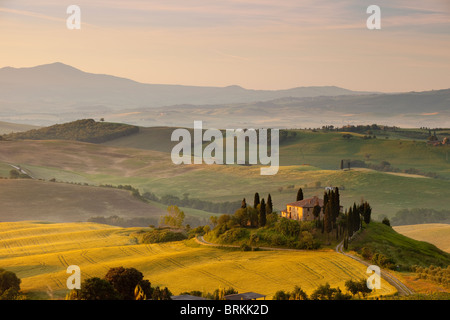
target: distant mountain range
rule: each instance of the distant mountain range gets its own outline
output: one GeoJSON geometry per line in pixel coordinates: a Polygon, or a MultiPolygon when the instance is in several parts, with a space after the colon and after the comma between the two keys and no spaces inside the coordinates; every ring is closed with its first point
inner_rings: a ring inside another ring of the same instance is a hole
{"type": "Polygon", "coordinates": [[[301,127],[325,124],[339,124],[353,121],[402,120],[421,122],[417,117],[424,117],[424,126],[439,120],[435,126],[441,126],[447,122],[450,103],[450,90],[444,90],[416,93],[389,94],[353,91],[333,86],[309,87],[301,87],[284,90],[249,90],[239,86],[217,87],[208,87],[141,83],[131,80],[109,75],[88,73],[62,63],[54,63],[28,68],[19,68],[5,67],[0,69],[0,121],[7,121],[38,125],[48,125],[90,117],[145,126],[160,125],[192,126],[193,118],[208,121],[209,125],[220,126],[261,125],[272,126],[301,127]]]}

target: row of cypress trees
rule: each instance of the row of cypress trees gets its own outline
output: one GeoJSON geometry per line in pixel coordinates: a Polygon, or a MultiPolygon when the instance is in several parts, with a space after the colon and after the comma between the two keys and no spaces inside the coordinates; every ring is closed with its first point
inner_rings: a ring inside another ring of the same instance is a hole
{"type": "MultiPolygon", "coordinates": [[[[257,191],[254,196],[254,199],[253,208],[257,210],[258,218],[258,226],[263,228],[266,224],[267,219],[266,215],[273,213],[273,204],[272,199],[270,193],[268,195],[267,199],[267,203],[266,203],[264,198],[260,199],[259,193],[257,191]]],[[[242,210],[243,209],[247,208],[246,198],[243,198],[241,206],[242,210]]]]}

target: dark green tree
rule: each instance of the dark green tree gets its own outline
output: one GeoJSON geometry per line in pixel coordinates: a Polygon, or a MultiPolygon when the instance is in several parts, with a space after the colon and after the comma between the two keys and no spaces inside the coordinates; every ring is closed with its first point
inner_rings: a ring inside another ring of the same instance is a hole
{"type": "Polygon", "coordinates": [[[304,197],[303,193],[302,188],[299,188],[298,193],[297,191],[296,201],[300,201],[304,199],[304,197]]]}
{"type": "Polygon", "coordinates": [[[305,291],[302,290],[301,287],[295,286],[293,291],[290,295],[290,300],[308,300],[308,297],[305,291]]]}
{"type": "Polygon", "coordinates": [[[20,293],[20,285],[21,281],[16,275],[14,272],[8,271],[5,270],[0,268],[0,300],[14,300],[19,297],[20,293]]]}
{"type": "Polygon", "coordinates": [[[264,199],[265,198],[261,199],[259,214],[259,225],[260,227],[264,227],[266,223],[266,205],[264,199]]]}
{"type": "Polygon", "coordinates": [[[311,294],[310,298],[313,300],[333,300],[333,296],[337,293],[337,289],[333,288],[331,288],[329,283],[324,284],[326,285],[321,285],[311,294]]]}
{"type": "Polygon", "coordinates": [[[319,218],[320,216],[321,208],[318,202],[318,200],[313,208],[313,214],[316,224],[316,228],[318,225],[319,218]]]}
{"type": "Polygon", "coordinates": [[[353,224],[354,224],[353,210],[351,206],[348,211],[347,218],[347,231],[348,237],[352,237],[352,236],[354,232],[354,228],[353,224]]]}
{"type": "Polygon", "coordinates": [[[136,287],[143,279],[143,274],[139,271],[134,268],[130,268],[116,267],[109,270],[105,276],[104,279],[110,282],[113,286],[116,291],[121,295],[122,299],[127,300],[134,300],[134,291],[136,287]]]}
{"type": "Polygon", "coordinates": [[[280,290],[278,291],[277,291],[273,297],[273,300],[289,300],[290,296],[290,293],[283,291],[285,290],[280,290]]]}
{"type": "Polygon", "coordinates": [[[97,277],[95,277],[84,280],[79,291],[78,295],[71,295],[72,299],[83,300],[118,300],[122,297],[120,295],[110,282],[104,279],[101,279],[97,277]]]}
{"type": "Polygon", "coordinates": [[[327,234],[328,238],[329,236],[329,234],[332,230],[332,202],[330,201],[329,200],[325,208],[324,209],[324,230],[327,234]]]}
{"type": "Polygon", "coordinates": [[[254,196],[254,206],[252,206],[256,209],[259,204],[260,204],[260,200],[259,193],[256,192],[254,196]]]}
{"type": "Polygon", "coordinates": [[[362,205],[362,213],[364,221],[367,224],[369,224],[371,220],[371,215],[372,209],[369,203],[368,202],[364,202],[362,205]]]}
{"type": "Polygon", "coordinates": [[[271,214],[273,211],[273,205],[272,201],[271,196],[269,193],[268,196],[266,207],[266,215],[269,214],[271,214]]]}
{"type": "Polygon", "coordinates": [[[10,169],[9,175],[10,179],[16,179],[20,178],[20,172],[14,169],[12,169],[11,171],[10,169]]]}
{"type": "Polygon", "coordinates": [[[241,204],[241,208],[246,208],[247,207],[245,198],[244,197],[241,204]]]}

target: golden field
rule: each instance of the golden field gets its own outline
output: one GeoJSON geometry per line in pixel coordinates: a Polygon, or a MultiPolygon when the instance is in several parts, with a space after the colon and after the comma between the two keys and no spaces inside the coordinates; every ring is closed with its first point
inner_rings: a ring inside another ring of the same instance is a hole
{"type": "MultiPolygon", "coordinates": [[[[253,251],[247,252],[228,250],[199,245],[193,240],[160,244],[138,244],[136,236],[140,228],[122,228],[92,223],[45,223],[34,221],[0,223],[0,267],[14,272],[22,279],[21,290],[31,299],[62,299],[68,293],[66,282],[68,275],[66,271],[68,265],[78,265],[81,269],[82,280],[94,276],[103,277],[110,268],[120,266],[137,268],[155,286],[167,286],[174,295],[185,291],[196,290],[211,292],[218,288],[232,287],[241,292],[253,291],[267,295],[267,299],[271,299],[274,293],[279,290],[291,291],[296,284],[301,287],[309,294],[321,284],[329,283],[333,287],[339,287],[345,292],[345,280],[367,278],[366,267],[350,258],[346,257],[331,250],[309,251],[253,251]]],[[[386,295],[396,293],[395,289],[383,280],[381,289],[372,295],[386,295]]]]}
{"type": "Polygon", "coordinates": [[[395,231],[408,237],[417,240],[421,241],[425,241],[433,244],[442,250],[450,253],[450,224],[445,224],[433,223],[431,224],[425,224],[409,225],[397,226],[393,227],[395,231]]]}

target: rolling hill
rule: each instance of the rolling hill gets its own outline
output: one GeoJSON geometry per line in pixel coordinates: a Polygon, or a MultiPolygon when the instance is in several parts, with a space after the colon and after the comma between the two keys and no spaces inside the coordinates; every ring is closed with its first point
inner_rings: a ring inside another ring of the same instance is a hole
{"type": "Polygon", "coordinates": [[[450,253],[450,224],[443,224],[433,223],[431,224],[419,224],[413,225],[395,226],[393,227],[395,231],[408,237],[414,239],[421,241],[425,241],[433,244],[442,250],[450,253]]]}
{"type": "Polygon", "coordinates": [[[92,74],[61,63],[53,63],[34,67],[24,68],[5,67],[0,69],[0,95],[2,99],[2,109],[0,113],[0,120],[5,120],[13,117],[22,120],[26,123],[51,124],[58,122],[96,116],[113,112],[130,110],[136,108],[151,108],[181,104],[208,104],[235,103],[268,100],[289,96],[296,97],[310,97],[324,95],[359,94],[360,93],[336,87],[303,87],[284,90],[249,90],[238,86],[218,87],[204,87],[158,84],[144,84],[127,79],[103,74],[92,74]]]}
{"type": "MultiPolygon", "coordinates": [[[[256,191],[263,197],[271,193],[276,211],[284,208],[285,204],[294,201],[298,188],[303,187],[305,196],[322,195],[326,186],[340,186],[342,203],[346,208],[362,198],[368,201],[374,209],[373,216],[380,220],[385,216],[391,217],[399,210],[406,208],[419,208],[426,207],[438,210],[448,209],[445,201],[450,195],[448,180],[394,174],[365,169],[339,170],[322,169],[311,164],[324,165],[334,163],[338,166],[340,156],[321,155],[320,144],[317,144],[318,150],[314,150],[312,142],[310,154],[304,153],[306,161],[300,156],[301,162],[294,165],[283,165],[275,176],[261,176],[259,166],[221,165],[176,165],[171,162],[170,154],[166,152],[133,148],[117,147],[72,141],[55,140],[51,141],[40,140],[36,141],[0,141],[0,172],[7,178],[11,164],[19,165],[37,178],[48,180],[54,178],[58,181],[96,184],[131,185],[139,189],[141,193],[151,192],[160,197],[167,194],[182,197],[186,192],[191,197],[215,202],[239,200],[243,198],[252,199],[256,191]]],[[[415,166],[421,162],[429,168],[439,169],[443,172],[448,169],[440,159],[427,161],[419,157],[415,166]]],[[[386,144],[380,144],[374,150],[378,148],[381,156],[383,150],[389,151],[386,144]]],[[[395,148],[399,141],[393,141],[391,151],[401,152],[402,148],[395,148]]],[[[166,144],[154,139],[152,143],[162,149],[166,144]]],[[[352,148],[346,150],[348,141],[342,141],[344,153],[351,152],[352,148]]],[[[297,153],[286,149],[293,161],[297,153]]],[[[338,139],[334,144],[337,151],[340,143],[338,139]]],[[[141,143],[145,143],[145,136],[133,135],[142,138],[141,143]]],[[[353,153],[361,146],[357,141],[353,153]]],[[[285,149],[281,149],[281,156],[283,157],[285,149]]],[[[321,140],[327,135],[320,135],[321,140]]],[[[408,153],[411,148],[404,148],[408,153]]],[[[289,143],[286,148],[293,147],[289,143]]],[[[412,155],[410,161],[415,161],[412,155]]],[[[407,159],[406,152],[403,159],[407,159]]]]}
{"type": "MultiPolygon", "coordinates": [[[[74,223],[52,224],[36,221],[0,222],[0,256],[1,266],[17,274],[22,281],[21,288],[30,299],[62,299],[68,292],[66,281],[67,277],[66,268],[73,264],[80,266],[82,280],[92,277],[103,277],[110,268],[119,266],[136,268],[144,274],[144,278],[149,280],[153,286],[167,286],[174,294],[194,290],[211,292],[218,288],[232,287],[241,292],[253,291],[267,295],[270,300],[277,290],[292,290],[297,284],[309,294],[321,284],[329,283],[333,287],[339,287],[345,291],[345,281],[351,279],[358,280],[366,277],[366,267],[352,259],[330,250],[324,251],[297,252],[289,251],[252,251],[248,252],[224,250],[196,244],[193,239],[189,241],[158,244],[138,244],[136,238],[138,228],[120,228],[91,223],[74,223]]],[[[381,289],[374,293],[375,296],[392,294],[397,291],[383,280],[381,289]]]]}
{"type": "Polygon", "coordinates": [[[325,125],[343,126],[351,124],[355,125],[360,124],[370,125],[374,123],[392,126],[411,128],[428,127],[432,128],[447,127],[450,119],[448,104],[450,100],[450,89],[432,91],[400,93],[396,94],[375,94],[304,97],[286,97],[277,99],[252,102],[242,102],[230,104],[213,104],[203,105],[186,103],[155,108],[137,108],[128,111],[108,113],[104,115],[106,119],[144,126],[159,126],[192,127],[195,120],[202,120],[206,127],[223,129],[224,128],[319,128],[325,125]]]}
{"type": "Polygon", "coordinates": [[[7,122],[0,121],[0,135],[13,133],[14,132],[21,132],[28,131],[34,129],[38,129],[41,127],[30,125],[22,124],[7,122]]]}
{"type": "Polygon", "coordinates": [[[97,122],[92,119],[83,119],[67,123],[52,125],[52,126],[21,132],[7,134],[3,138],[7,140],[23,140],[27,139],[34,140],[71,140],[98,143],[134,134],[139,132],[139,127],[117,123],[97,122]]]}
{"type": "Polygon", "coordinates": [[[144,218],[151,220],[153,224],[157,224],[161,215],[167,214],[164,209],[143,202],[133,197],[129,191],[73,184],[23,179],[0,179],[0,202],[2,206],[0,212],[0,221],[41,220],[52,222],[63,222],[86,221],[92,217],[103,216],[107,217],[116,215],[130,219],[135,218],[144,218]]]}
{"type": "Polygon", "coordinates": [[[349,250],[354,250],[361,254],[364,247],[370,261],[376,253],[380,253],[389,258],[393,259],[396,270],[407,271],[414,265],[428,266],[432,265],[439,266],[446,268],[450,263],[450,253],[446,252],[427,242],[417,240],[409,237],[398,232],[394,229],[379,222],[370,222],[361,233],[357,234],[349,244],[349,250]]]}
{"type": "Polygon", "coordinates": [[[448,103],[450,99],[450,89],[421,92],[410,92],[390,94],[367,92],[358,92],[332,86],[310,87],[301,87],[282,90],[253,90],[234,85],[223,87],[206,87],[159,84],[147,84],[109,75],[88,73],[62,63],[53,63],[29,68],[19,68],[5,67],[0,69],[0,95],[2,99],[2,109],[0,113],[0,120],[40,125],[50,125],[85,118],[104,118],[108,121],[125,123],[142,126],[172,126],[191,127],[194,120],[203,120],[209,127],[220,128],[248,128],[252,127],[297,128],[321,127],[323,125],[332,125],[339,126],[358,123],[369,124],[376,123],[406,127],[446,127],[449,119],[448,103]]]}
{"type": "MultiPolygon", "coordinates": [[[[371,136],[376,134],[377,139],[363,139],[367,134],[330,131],[326,132],[320,130],[315,132],[311,130],[288,130],[296,135],[280,143],[280,165],[284,166],[297,165],[310,165],[318,168],[331,170],[339,169],[341,159],[364,162],[366,166],[379,164],[384,161],[390,163],[391,167],[403,170],[414,168],[424,173],[434,172],[443,177],[450,178],[450,145],[440,148],[427,145],[426,140],[428,130],[416,129],[411,129],[402,135],[400,130],[393,131],[373,130],[371,136]],[[351,134],[351,139],[344,139],[343,134],[351,134]],[[415,137],[421,138],[411,138],[407,135],[415,137]]],[[[171,141],[171,134],[177,128],[171,127],[141,127],[139,133],[129,136],[107,141],[104,145],[116,147],[127,147],[146,150],[153,150],[163,152],[170,152],[177,143],[171,141]]],[[[437,131],[439,139],[450,136],[450,130],[437,131]]]]}

